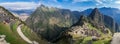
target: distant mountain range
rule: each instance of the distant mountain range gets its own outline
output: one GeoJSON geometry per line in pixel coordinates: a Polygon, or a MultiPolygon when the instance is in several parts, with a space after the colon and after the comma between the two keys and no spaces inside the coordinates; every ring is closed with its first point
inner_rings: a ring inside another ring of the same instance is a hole
{"type": "MultiPolygon", "coordinates": [[[[106,7],[101,7],[103,8],[98,8],[100,12],[104,15],[106,15],[112,17],[115,21],[116,22],[120,25],[120,19],[119,21],[120,17],[120,10],[116,8],[106,7]]],[[[93,9],[89,8],[91,9],[87,9],[81,12],[79,11],[72,11],[72,15],[73,13],[75,17],[76,16],[77,19],[79,19],[79,16],[82,15],[89,15],[93,9]]],[[[25,14],[30,15],[35,11],[33,10],[10,10],[10,12],[17,13],[18,15],[25,14]]],[[[64,9],[62,10],[69,11],[68,9],[64,9]]]]}
{"type": "MultiPolygon", "coordinates": [[[[120,10],[116,8],[106,7],[101,7],[103,8],[98,8],[98,9],[100,12],[102,14],[113,18],[114,21],[115,19],[115,21],[118,25],[118,29],[120,26],[120,19],[119,21],[120,17],[120,10]]],[[[79,12],[81,11],[71,11],[68,9],[59,9],[59,13],[60,11],[62,15],[63,13],[63,16],[67,14],[69,14],[73,16],[74,16],[75,21],[74,19],[73,22],[74,20],[74,24],[79,18],[79,16],[83,15],[87,15],[88,16],[91,12],[93,9],[91,9],[91,8],[86,10],[79,12]]],[[[10,11],[18,14],[21,15],[25,13],[25,14],[29,15],[33,14],[34,10],[10,10],[10,11]]],[[[57,9],[59,8],[54,8],[57,9]]],[[[52,9],[54,9],[53,7],[52,9]]]]}
{"type": "MultiPolygon", "coordinates": [[[[120,19],[119,21],[120,17],[120,10],[116,8],[104,7],[100,8],[98,8],[100,12],[104,15],[105,15],[112,17],[120,26],[120,19]]],[[[88,9],[86,10],[81,12],[82,14],[89,15],[93,9],[88,9]]]]}
{"type": "Polygon", "coordinates": [[[13,10],[9,9],[9,11],[15,13],[19,15],[23,14],[27,14],[28,15],[32,14],[34,10],[13,10]]]}
{"type": "MultiPolygon", "coordinates": [[[[103,8],[98,8],[100,12],[104,15],[107,15],[111,17],[120,25],[120,19],[119,21],[120,17],[120,10],[116,8],[106,7],[101,7],[103,8]]],[[[85,15],[89,15],[93,9],[89,8],[91,9],[87,9],[81,12],[77,11],[72,11],[72,12],[79,20],[79,16],[84,14],[85,15]]],[[[35,11],[33,10],[10,10],[9,8],[10,12],[17,13],[19,15],[24,13],[28,15],[30,15],[35,11]]],[[[67,10],[66,8],[65,10],[67,10]]]]}

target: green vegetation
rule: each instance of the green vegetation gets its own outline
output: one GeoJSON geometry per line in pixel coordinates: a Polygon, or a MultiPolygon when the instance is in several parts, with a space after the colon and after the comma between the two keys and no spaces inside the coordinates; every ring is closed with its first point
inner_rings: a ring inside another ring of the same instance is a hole
{"type": "Polygon", "coordinates": [[[89,44],[87,42],[93,39],[91,38],[93,37],[85,37],[82,42],[82,44],[89,44]]]}
{"type": "Polygon", "coordinates": [[[0,35],[6,35],[6,39],[8,43],[9,42],[11,44],[28,44],[15,32],[11,31],[11,29],[9,25],[9,24],[0,23],[0,35]]]}
{"type": "Polygon", "coordinates": [[[11,24],[11,28],[13,32],[17,33],[16,28],[17,30],[17,28],[20,23],[21,22],[17,21],[16,22],[11,24]]]}
{"type": "MultiPolygon", "coordinates": [[[[108,28],[107,27],[108,33],[106,33],[106,34],[101,31],[101,30],[96,28],[91,25],[93,24],[88,23],[84,23],[87,24],[88,29],[91,30],[95,30],[102,36],[98,37],[98,40],[94,41],[92,41],[92,36],[82,36],[80,33],[79,35],[72,32],[68,32],[71,36],[72,34],[72,38],[75,40],[75,44],[86,44],[90,43],[95,44],[110,44],[110,40],[112,39],[112,34],[108,28]]],[[[82,26],[81,27],[82,29],[82,26]]]]}
{"type": "Polygon", "coordinates": [[[39,42],[41,44],[46,44],[48,42],[44,42],[46,41],[40,38],[42,37],[39,36],[28,27],[26,25],[22,25],[22,31],[25,35],[26,36],[30,39],[30,40],[39,42]]]}

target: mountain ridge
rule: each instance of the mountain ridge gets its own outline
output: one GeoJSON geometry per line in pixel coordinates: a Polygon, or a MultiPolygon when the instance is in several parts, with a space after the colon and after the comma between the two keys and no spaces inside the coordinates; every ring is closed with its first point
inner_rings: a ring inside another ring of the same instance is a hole
{"type": "MultiPolygon", "coordinates": [[[[104,22],[106,25],[107,26],[112,29],[114,30],[118,30],[114,32],[119,32],[120,28],[119,29],[120,25],[119,23],[120,23],[118,19],[120,19],[119,16],[119,14],[120,10],[116,8],[112,8],[102,7],[103,8],[98,8],[98,9],[104,16],[104,22]],[[114,28],[115,25],[116,28],[114,28]],[[118,13],[118,11],[119,11],[119,12],[118,13]],[[110,19],[112,20],[109,20],[110,19]],[[108,23],[108,21],[109,21],[109,22],[108,23]],[[110,22],[111,21],[113,22],[110,22]],[[112,24],[113,23],[115,24],[112,24]]],[[[87,10],[80,12],[83,14],[89,16],[90,12],[92,12],[93,9],[87,9],[87,10]]]]}

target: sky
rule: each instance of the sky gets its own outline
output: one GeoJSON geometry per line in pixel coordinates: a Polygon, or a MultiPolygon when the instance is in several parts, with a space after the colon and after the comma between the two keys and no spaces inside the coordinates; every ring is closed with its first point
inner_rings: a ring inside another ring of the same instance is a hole
{"type": "Polygon", "coordinates": [[[106,7],[119,8],[120,10],[120,0],[0,0],[0,6],[2,6],[8,9],[17,10],[25,10],[36,9],[36,7],[40,6],[42,4],[49,7],[55,7],[65,9],[69,9],[73,11],[81,11],[91,8],[99,7],[98,8],[102,7],[106,7]]]}

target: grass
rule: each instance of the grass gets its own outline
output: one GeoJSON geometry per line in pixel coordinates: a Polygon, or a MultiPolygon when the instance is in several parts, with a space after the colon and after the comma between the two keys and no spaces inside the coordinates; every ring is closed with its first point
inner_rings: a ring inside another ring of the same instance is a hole
{"type": "Polygon", "coordinates": [[[27,44],[22,38],[15,34],[17,33],[13,32],[8,24],[0,23],[0,35],[6,35],[6,41],[10,43],[11,44],[27,44]]]}
{"type": "Polygon", "coordinates": [[[93,37],[85,37],[82,42],[82,44],[89,44],[87,42],[93,39],[91,38],[93,37]]]}
{"type": "Polygon", "coordinates": [[[94,41],[93,44],[110,44],[110,40],[112,39],[106,38],[103,40],[94,41]]]}
{"type": "Polygon", "coordinates": [[[22,31],[25,35],[26,36],[30,39],[30,40],[39,42],[41,44],[46,44],[48,43],[44,41],[46,40],[41,39],[41,37],[39,36],[29,28],[27,26],[23,25],[22,26],[22,31]]]}
{"type": "Polygon", "coordinates": [[[11,24],[11,28],[13,32],[16,32],[17,26],[18,28],[18,24],[21,22],[17,21],[15,23],[11,24]]]}

